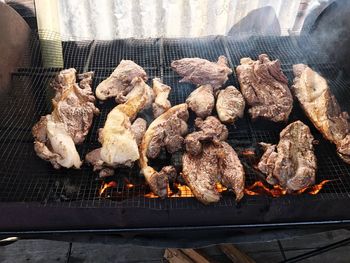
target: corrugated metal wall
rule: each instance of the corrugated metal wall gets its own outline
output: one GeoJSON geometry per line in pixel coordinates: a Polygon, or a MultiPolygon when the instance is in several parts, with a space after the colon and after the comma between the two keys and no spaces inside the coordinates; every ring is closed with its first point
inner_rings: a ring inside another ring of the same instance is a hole
{"type": "MultiPolygon", "coordinates": [[[[275,15],[279,22],[281,35],[286,35],[291,28],[293,28],[298,11],[301,2],[308,2],[310,6],[317,5],[319,1],[315,0],[134,0],[130,1],[120,0],[60,0],[60,15],[61,35],[73,39],[84,38],[106,40],[131,37],[141,38],[150,37],[196,37],[210,35],[226,35],[232,27],[253,10],[269,6],[273,8],[273,13],[269,12],[269,16],[275,15]]],[[[268,21],[272,17],[263,17],[261,23],[268,21]]]]}

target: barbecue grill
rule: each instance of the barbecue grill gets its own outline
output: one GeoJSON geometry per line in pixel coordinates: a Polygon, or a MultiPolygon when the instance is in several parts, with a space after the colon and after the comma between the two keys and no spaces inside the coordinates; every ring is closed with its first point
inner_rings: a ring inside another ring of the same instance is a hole
{"type": "MultiPolygon", "coordinates": [[[[29,50],[23,59],[32,62],[27,66],[19,68],[11,74],[11,88],[1,100],[0,109],[0,210],[0,236],[31,236],[72,233],[78,234],[89,233],[109,234],[114,233],[131,233],[138,234],[175,233],[181,230],[194,231],[235,231],[293,229],[307,227],[343,227],[350,224],[350,211],[348,207],[350,199],[350,165],[345,164],[336,154],[335,146],[324,140],[295,102],[289,121],[301,120],[309,126],[318,144],[314,147],[318,165],[316,184],[329,179],[318,194],[285,195],[276,198],[265,194],[247,195],[237,204],[231,191],[224,191],[220,202],[204,206],[183,189],[181,194],[162,199],[150,195],[150,191],[139,171],[138,167],[117,169],[114,176],[101,181],[89,165],[84,164],[80,170],[66,169],[54,170],[51,165],[37,157],[33,149],[32,127],[40,117],[50,112],[52,94],[48,87],[49,83],[62,68],[45,68],[41,59],[42,45],[39,40],[39,35],[46,39],[45,47],[49,50],[51,37],[53,54],[56,47],[52,31],[33,33],[29,50]],[[116,183],[101,194],[102,187],[112,181],[116,183]]],[[[227,56],[231,69],[240,64],[240,58],[249,56],[256,59],[259,54],[266,53],[272,59],[279,59],[291,86],[293,78],[292,64],[304,62],[323,75],[329,82],[329,86],[344,110],[350,112],[349,91],[350,79],[341,67],[322,51],[321,44],[308,35],[295,36],[255,36],[237,39],[229,36],[216,36],[197,38],[177,38],[123,39],[110,41],[84,40],[62,41],[64,68],[75,67],[79,73],[94,70],[93,89],[110,74],[122,59],[130,59],[144,68],[150,79],[160,77],[164,83],[172,87],[170,98],[172,105],[183,103],[196,86],[179,82],[180,78],[170,67],[171,61],[187,57],[201,57],[215,62],[220,55],[227,56]]],[[[285,127],[284,123],[276,124],[262,120],[252,121],[246,111],[244,118],[229,126],[228,141],[238,153],[246,172],[246,187],[262,179],[255,168],[259,142],[278,143],[279,132],[285,127]],[[252,150],[255,154],[245,155],[246,149],[252,150]]],[[[92,128],[85,142],[77,147],[81,157],[90,151],[99,147],[97,130],[103,126],[107,116],[116,103],[111,100],[97,105],[101,112],[94,120],[92,128]]],[[[177,163],[177,157],[163,154],[151,164],[158,168],[170,163],[177,163]]],[[[225,85],[239,87],[236,75],[232,74],[225,85]]],[[[143,115],[148,118],[148,112],[143,115]]]]}

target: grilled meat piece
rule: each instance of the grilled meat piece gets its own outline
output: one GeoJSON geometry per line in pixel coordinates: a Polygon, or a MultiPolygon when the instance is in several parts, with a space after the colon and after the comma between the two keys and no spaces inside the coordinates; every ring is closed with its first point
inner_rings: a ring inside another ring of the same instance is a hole
{"type": "Polygon", "coordinates": [[[174,116],[170,116],[167,120],[162,122],[158,124],[157,128],[152,133],[152,138],[150,139],[147,151],[147,157],[152,159],[156,158],[159,154],[162,147],[165,147],[169,153],[174,153],[182,148],[183,142],[184,141],[183,136],[187,133],[188,127],[186,121],[188,117],[180,118],[176,115],[174,116]]]}
{"type": "Polygon", "coordinates": [[[216,184],[219,172],[218,160],[217,155],[217,149],[214,145],[210,143],[203,146],[202,152],[197,155],[193,155],[187,152],[184,154],[182,159],[183,163],[183,167],[182,176],[196,198],[204,204],[208,204],[214,202],[218,202],[220,199],[220,194],[216,188],[216,184]]]}
{"type": "Polygon", "coordinates": [[[108,115],[104,127],[100,133],[99,140],[102,145],[101,154],[101,158],[107,165],[112,167],[123,166],[131,166],[134,161],[138,160],[139,156],[138,148],[135,136],[131,129],[131,122],[136,116],[145,106],[147,102],[148,95],[146,87],[147,86],[141,78],[135,78],[132,83],[135,87],[133,93],[135,95],[129,98],[126,103],[117,105],[108,115]]]}
{"type": "Polygon", "coordinates": [[[220,182],[227,187],[233,189],[236,195],[236,200],[238,201],[243,197],[244,193],[245,175],[242,164],[233,148],[225,142],[220,141],[215,143],[210,142],[203,145],[203,149],[201,153],[197,155],[193,155],[187,152],[183,155],[183,169],[182,176],[196,198],[203,203],[206,204],[219,201],[220,195],[216,187],[217,183],[220,182]]]}
{"type": "Polygon", "coordinates": [[[258,169],[267,176],[266,180],[269,184],[278,185],[290,192],[296,191],[312,185],[315,183],[315,177],[317,166],[313,146],[313,137],[308,126],[300,121],[297,121],[290,124],[280,132],[280,140],[277,146],[264,143],[260,144],[264,147],[265,152],[262,157],[258,165],[258,169]]]}
{"type": "Polygon", "coordinates": [[[123,103],[126,101],[125,96],[135,87],[131,84],[134,78],[140,78],[146,82],[148,78],[147,75],[143,68],[138,65],[134,62],[130,60],[122,60],[110,76],[99,84],[96,89],[96,97],[101,100],[105,100],[112,97],[116,97],[116,101],[119,103],[123,103]]]}
{"type": "Polygon", "coordinates": [[[181,148],[183,141],[183,135],[187,133],[188,110],[187,104],[183,103],[175,106],[169,109],[153,121],[148,128],[142,140],[140,148],[140,164],[141,170],[144,175],[147,182],[153,192],[162,198],[167,197],[167,191],[168,181],[167,177],[170,173],[169,170],[158,172],[150,166],[148,164],[148,158],[153,158],[157,157],[160,151],[161,147],[166,147],[169,152],[172,153],[181,148]]]}
{"type": "Polygon", "coordinates": [[[247,103],[250,107],[249,112],[253,119],[260,117],[276,122],[287,121],[292,109],[293,103],[293,99],[290,91],[288,87],[288,81],[286,77],[282,72],[279,60],[270,61],[266,54],[261,54],[256,62],[250,58],[241,58],[241,64],[236,69],[240,85],[241,91],[247,103]]]}
{"type": "Polygon", "coordinates": [[[198,117],[203,118],[207,117],[207,116],[211,115],[215,102],[213,91],[213,89],[211,85],[207,84],[208,85],[203,85],[194,90],[189,96],[186,101],[186,102],[191,110],[195,112],[198,117]]]}
{"type": "Polygon", "coordinates": [[[235,193],[236,197],[236,202],[242,199],[244,195],[245,177],[245,173],[242,165],[234,149],[226,142],[221,141],[218,146],[219,167],[219,171],[221,176],[220,180],[222,184],[228,188],[232,188],[235,193]]]}
{"type": "Polygon", "coordinates": [[[304,111],[308,117],[325,138],[335,144],[337,148],[337,153],[343,161],[350,164],[350,133],[349,116],[347,112],[342,112],[338,102],[330,90],[326,81],[323,77],[306,65],[302,64],[293,65],[294,76],[295,75],[294,83],[292,90],[304,111]]]}
{"type": "Polygon", "coordinates": [[[217,98],[216,107],[216,111],[217,109],[218,116],[221,122],[230,124],[234,123],[237,118],[242,118],[244,113],[245,103],[244,99],[241,93],[233,86],[229,86],[229,87],[219,91],[217,98]]]}
{"type": "MultiPolygon", "coordinates": [[[[140,157],[137,140],[138,134],[133,132],[137,126],[142,127],[146,124],[139,119],[133,128],[130,121],[134,120],[137,114],[146,107],[148,99],[148,90],[147,86],[141,78],[135,78],[131,83],[134,87],[132,94],[125,103],[117,105],[108,115],[104,127],[99,132],[99,140],[103,147],[99,151],[95,150],[85,160],[93,165],[94,165],[94,170],[101,170],[100,176],[105,176],[106,171],[103,167],[114,168],[124,166],[130,167],[140,157]]],[[[110,174],[109,169],[107,174],[110,174]]]]}
{"type": "Polygon", "coordinates": [[[153,80],[153,91],[155,98],[155,100],[153,104],[152,103],[153,113],[154,117],[156,118],[166,111],[171,107],[171,103],[168,99],[169,94],[171,90],[171,87],[166,85],[162,83],[160,79],[156,78],[154,79],[153,80]]]}
{"type": "Polygon", "coordinates": [[[149,175],[146,180],[152,191],[162,198],[166,197],[167,195],[168,190],[169,180],[176,177],[177,175],[176,169],[172,166],[166,166],[162,168],[160,172],[154,171],[151,173],[149,173],[149,175]]]}
{"type": "Polygon", "coordinates": [[[75,144],[81,144],[85,139],[86,135],[87,135],[92,124],[93,116],[99,114],[99,110],[94,106],[95,98],[91,88],[93,72],[88,72],[78,75],[78,79],[80,79],[79,86],[76,82],[76,70],[72,68],[60,72],[55,79],[55,81],[50,85],[57,91],[52,102],[54,109],[52,113],[55,117],[54,119],[61,121],[65,125],[66,130],[73,139],[75,144]]]}
{"type": "Polygon", "coordinates": [[[62,166],[68,168],[72,167],[76,168],[80,168],[81,164],[80,158],[74,145],[83,142],[92,124],[93,116],[100,111],[94,106],[95,98],[92,92],[91,87],[93,72],[87,72],[76,76],[76,70],[73,68],[62,70],[50,85],[56,91],[55,96],[52,102],[54,110],[51,114],[41,117],[40,121],[33,126],[32,133],[35,139],[34,148],[38,156],[43,159],[51,162],[54,167],[58,169],[62,166]],[[79,84],[75,83],[78,76],[79,84]]]}
{"type": "Polygon", "coordinates": [[[192,133],[186,136],[185,141],[186,151],[192,155],[199,155],[202,150],[202,146],[203,142],[214,141],[222,141],[227,139],[228,135],[228,131],[225,125],[220,122],[216,117],[210,116],[203,120],[200,118],[196,118],[195,125],[198,131],[192,133]]]}
{"type": "Polygon", "coordinates": [[[185,58],[178,60],[172,61],[171,66],[179,75],[183,77],[179,82],[189,82],[198,85],[202,85],[209,84],[213,87],[214,91],[220,88],[228,79],[228,75],[232,74],[232,70],[228,66],[227,58],[225,56],[221,56],[218,58],[218,62],[211,62],[207,60],[199,58],[185,58]]]}
{"type": "Polygon", "coordinates": [[[35,124],[32,130],[35,139],[34,144],[34,149],[38,156],[43,160],[50,161],[54,168],[58,169],[61,167],[69,168],[73,167],[79,169],[82,163],[81,161],[73,140],[66,130],[65,124],[59,121],[55,121],[51,115],[45,115],[47,116],[42,116],[39,122],[35,124]]]}

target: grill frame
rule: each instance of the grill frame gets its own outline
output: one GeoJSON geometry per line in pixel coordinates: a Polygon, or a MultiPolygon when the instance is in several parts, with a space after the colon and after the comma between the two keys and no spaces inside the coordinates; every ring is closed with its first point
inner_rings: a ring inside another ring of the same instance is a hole
{"type": "MultiPolygon", "coordinates": [[[[328,184],[323,191],[316,196],[303,195],[272,198],[265,196],[248,196],[239,205],[235,204],[233,194],[227,194],[216,204],[205,206],[193,198],[171,198],[164,200],[146,198],[147,188],[122,191],[121,201],[98,198],[99,183],[91,168],[84,165],[81,171],[65,170],[56,171],[47,163],[35,156],[32,146],[30,127],[44,114],[50,112],[45,86],[60,69],[56,68],[43,69],[40,65],[40,47],[34,40],[31,54],[35,59],[32,67],[19,69],[13,73],[13,88],[8,96],[14,100],[1,102],[0,106],[11,114],[19,114],[20,118],[13,120],[8,114],[0,122],[0,148],[4,149],[0,159],[0,208],[13,216],[9,220],[0,216],[0,221],[5,229],[59,229],[147,227],[179,227],[185,225],[211,225],[249,228],[251,224],[276,226],[281,223],[290,224],[310,224],[332,220],[343,223],[350,218],[350,212],[346,212],[346,206],[350,196],[350,178],[345,178],[328,184]],[[28,225],[15,217],[22,215],[25,216],[32,212],[28,225]],[[97,212],[102,218],[111,214],[116,222],[95,218],[97,212]],[[36,177],[27,179],[24,174],[31,171],[34,166],[36,177]],[[51,223],[53,215],[60,219],[60,223],[51,223]],[[300,207],[295,212],[288,212],[286,208],[300,207]],[[159,220],[154,224],[153,213],[158,214],[159,220]],[[68,224],[74,217],[79,218],[79,222],[68,224]],[[337,209],[328,209],[336,200],[337,209]],[[147,218],[137,223],[134,218],[143,217],[147,218]],[[76,185],[81,186],[77,192],[73,191],[76,185]],[[41,216],[50,211],[50,216],[41,216]],[[24,162],[28,157],[31,162],[24,162]],[[310,212],[301,214],[306,209],[310,212]],[[187,220],[179,220],[182,216],[187,220]],[[15,159],[18,154],[21,158],[15,159]],[[199,218],[202,222],[196,222],[199,218]]],[[[214,61],[220,54],[227,55],[231,69],[236,67],[240,57],[247,55],[273,52],[271,59],[287,54],[286,58],[281,58],[282,68],[291,85],[292,75],[290,62],[296,63],[300,62],[307,63],[328,77],[332,89],[342,106],[350,96],[346,88],[350,82],[336,65],[332,64],[324,54],[319,52],[318,45],[306,37],[255,37],[238,41],[230,37],[215,36],[197,39],[151,39],[141,40],[133,39],[109,41],[107,46],[105,41],[63,42],[65,69],[74,65],[80,74],[83,70],[95,71],[93,88],[113,71],[113,63],[118,64],[121,59],[131,59],[143,66],[151,78],[159,77],[174,88],[170,96],[171,104],[183,102],[189,93],[194,89],[194,85],[177,83],[180,78],[170,68],[171,60],[180,58],[197,56],[214,61]],[[310,49],[303,49],[303,45],[314,45],[314,53],[310,53],[310,49]],[[154,63],[149,64],[150,56],[155,56],[154,63]],[[278,44],[270,44],[271,38],[278,44]],[[101,62],[106,60],[107,66],[101,62]],[[115,53],[116,57],[108,56],[115,53]],[[249,48],[243,49],[244,44],[249,48]]],[[[266,121],[259,121],[252,123],[246,113],[244,118],[238,121],[235,127],[229,126],[229,141],[235,148],[255,146],[259,141],[277,143],[278,134],[285,124],[273,124],[266,128],[266,121]]],[[[289,121],[299,119],[308,124],[320,145],[316,147],[316,155],[323,162],[319,167],[325,174],[331,172],[350,176],[350,166],[346,166],[336,155],[334,146],[324,141],[296,104],[289,121]],[[323,147],[321,154],[317,152],[317,147],[323,147]],[[332,154],[324,157],[326,150],[332,154]]],[[[102,127],[107,114],[115,104],[111,100],[103,104],[101,115],[94,120],[92,129],[83,145],[77,147],[82,157],[89,151],[98,147],[97,138],[97,129],[102,127]]],[[[129,181],[142,184],[143,178],[134,176],[135,170],[126,170],[124,174],[129,181]]],[[[239,88],[237,77],[233,74],[225,86],[232,84],[239,88]]],[[[248,185],[258,178],[256,174],[248,173],[248,185]]],[[[111,190],[109,194],[124,189],[119,182],[117,189],[111,190]]],[[[327,178],[317,176],[317,182],[327,178]]]]}

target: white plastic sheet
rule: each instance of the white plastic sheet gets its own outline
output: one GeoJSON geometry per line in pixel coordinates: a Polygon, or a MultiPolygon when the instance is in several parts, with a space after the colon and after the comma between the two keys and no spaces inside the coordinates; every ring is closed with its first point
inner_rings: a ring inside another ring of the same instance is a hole
{"type": "Polygon", "coordinates": [[[261,23],[268,23],[274,16],[278,19],[281,35],[287,35],[289,31],[294,25],[301,1],[311,6],[317,4],[318,0],[97,0],[59,0],[61,35],[72,40],[84,38],[89,39],[107,40],[131,37],[141,38],[154,37],[197,37],[211,35],[226,35],[230,29],[249,13],[254,10],[265,7],[269,7],[273,9],[267,16],[263,18],[261,23]]]}

